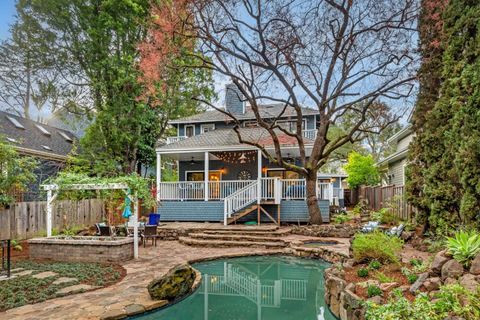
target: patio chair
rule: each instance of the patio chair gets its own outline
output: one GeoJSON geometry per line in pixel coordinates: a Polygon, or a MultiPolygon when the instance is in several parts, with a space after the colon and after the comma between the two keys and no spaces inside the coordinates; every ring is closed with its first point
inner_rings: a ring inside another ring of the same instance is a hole
{"type": "Polygon", "coordinates": [[[95,225],[96,231],[96,235],[99,236],[100,236],[101,233],[100,228],[102,226],[106,226],[106,224],[104,223],[96,223],[95,225]]]}
{"type": "Polygon", "coordinates": [[[144,231],[142,235],[143,246],[145,247],[146,243],[147,240],[150,239],[152,240],[152,245],[156,246],[156,241],[158,237],[157,232],[157,226],[155,225],[145,225],[144,231]]]}

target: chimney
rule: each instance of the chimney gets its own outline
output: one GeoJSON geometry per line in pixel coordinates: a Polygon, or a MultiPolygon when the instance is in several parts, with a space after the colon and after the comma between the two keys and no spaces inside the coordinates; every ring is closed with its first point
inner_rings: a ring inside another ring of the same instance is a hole
{"type": "Polygon", "coordinates": [[[226,84],[225,110],[230,113],[235,114],[244,114],[245,112],[245,100],[243,95],[239,89],[234,83],[226,84]]]}

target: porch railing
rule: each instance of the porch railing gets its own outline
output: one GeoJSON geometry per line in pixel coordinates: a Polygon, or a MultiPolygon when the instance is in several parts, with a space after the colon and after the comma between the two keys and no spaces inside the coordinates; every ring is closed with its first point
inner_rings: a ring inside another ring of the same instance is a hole
{"type": "Polygon", "coordinates": [[[317,130],[315,129],[310,129],[308,130],[303,130],[303,136],[308,139],[313,140],[315,140],[317,135],[317,130]]]}
{"type": "MultiPolygon", "coordinates": [[[[223,200],[231,195],[257,181],[258,180],[233,180],[231,181],[226,180],[222,181],[208,181],[208,197],[205,197],[205,181],[199,181],[161,182],[158,189],[160,200],[172,200],[176,201],[193,200],[216,200],[218,201],[223,200]]],[[[259,184],[260,190],[260,195],[255,194],[255,200],[260,196],[261,200],[273,201],[278,204],[282,200],[299,200],[306,199],[306,184],[305,179],[292,179],[262,178],[259,184]]],[[[341,188],[334,188],[332,183],[317,182],[317,198],[323,200],[328,200],[333,204],[337,204],[338,200],[343,199],[344,190],[341,188]]]]}

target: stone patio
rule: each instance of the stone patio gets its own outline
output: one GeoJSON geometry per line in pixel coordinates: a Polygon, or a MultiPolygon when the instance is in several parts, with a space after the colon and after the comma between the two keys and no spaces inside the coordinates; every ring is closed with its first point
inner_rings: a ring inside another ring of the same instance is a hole
{"type": "MultiPolygon", "coordinates": [[[[54,299],[36,304],[23,306],[0,313],[0,319],[40,320],[45,319],[116,319],[154,309],[165,305],[167,301],[155,301],[151,300],[147,290],[148,283],[155,277],[160,277],[173,267],[186,262],[224,257],[286,253],[293,253],[284,248],[269,249],[249,247],[245,248],[234,247],[226,248],[212,248],[194,247],[183,245],[176,241],[159,241],[156,247],[149,246],[140,249],[140,259],[127,262],[123,265],[127,272],[126,277],[120,282],[109,287],[54,299]]],[[[348,239],[334,239],[340,241],[342,245],[329,247],[328,250],[337,251],[340,255],[348,254],[348,239]]],[[[284,238],[289,241],[301,241],[313,238],[299,235],[290,235],[284,238]]]]}

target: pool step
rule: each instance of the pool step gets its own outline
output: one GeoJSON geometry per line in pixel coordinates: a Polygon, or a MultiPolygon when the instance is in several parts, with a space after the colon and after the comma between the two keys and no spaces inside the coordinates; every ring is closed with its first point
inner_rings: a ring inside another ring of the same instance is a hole
{"type": "Polygon", "coordinates": [[[259,235],[251,235],[224,233],[213,234],[209,233],[189,233],[189,237],[193,239],[212,240],[240,241],[257,242],[286,242],[278,237],[273,237],[268,233],[263,234],[259,235]]]}
{"type": "Polygon", "coordinates": [[[211,247],[255,247],[262,248],[277,249],[286,247],[288,245],[284,242],[278,242],[280,241],[272,242],[245,241],[218,240],[196,239],[189,237],[179,237],[179,242],[183,244],[192,246],[211,247]]]}

